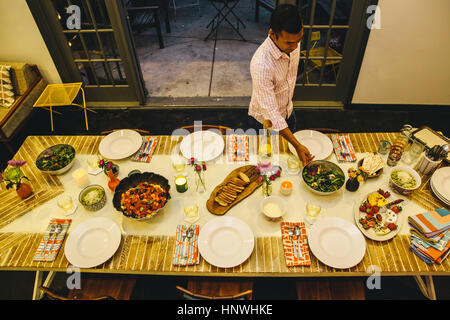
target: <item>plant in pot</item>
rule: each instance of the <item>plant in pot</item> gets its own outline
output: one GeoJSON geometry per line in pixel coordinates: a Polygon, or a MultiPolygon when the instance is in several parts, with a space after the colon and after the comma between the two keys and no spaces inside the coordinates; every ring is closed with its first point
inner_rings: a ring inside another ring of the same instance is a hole
{"type": "Polygon", "coordinates": [[[5,179],[6,185],[6,189],[8,190],[15,187],[17,193],[23,200],[29,196],[33,193],[31,186],[27,183],[21,181],[24,179],[30,181],[29,177],[26,177],[20,167],[26,164],[26,161],[20,160],[9,160],[8,163],[11,167],[1,174],[0,175],[0,181],[5,179]]]}
{"type": "Polygon", "coordinates": [[[366,180],[366,174],[363,167],[359,167],[358,170],[352,167],[348,169],[349,177],[347,181],[345,186],[347,190],[352,192],[356,191],[359,187],[361,182],[362,182],[366,180]]]}

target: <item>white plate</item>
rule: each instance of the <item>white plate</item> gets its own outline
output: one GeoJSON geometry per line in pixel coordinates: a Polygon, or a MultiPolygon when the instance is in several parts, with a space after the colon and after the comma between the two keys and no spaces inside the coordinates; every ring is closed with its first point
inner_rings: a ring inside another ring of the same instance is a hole
{"type": "Polygon", "coordinates": [[[450,167],[443,167],[438,169],[433,173],[433,174],[431,178],[431,182],[434,188],[438,194],[446,200],[445,203],[450,202],[450,167]]]}
{"type": "MultiPolygon", "coordinates": [[[[354,215],[355,223],[359,230],[368,238],[377,241],[385,241],[394,238],[398,233],[402,227],[404,220],[403,216],[405,215],[402,210],[397,216],[397,220],[396,224],[398,228],[388,233],[382,236],[376,234],[373,228],[365,230],[359,222],[359,219],[366,216],[366,213],[360,212],[359,208],[363,202],[368,198],[368,196],[377,191],[374,191],[367,194],[358,201],[360,202],[356,202],[354,206],[354,215]]],[[[379,212],[384,220],[386,216],[386,212],[379,212]]],[[[391,202],[398,199],[392,199],[390,198],[386,201],[391,202]]],[[[398,205],[402,206],[406,203],[402,202],[398,205]]]]}
{"type": "Polygon", "coordinates": [[[229,268],[239,265],[248,259],[252,252],[254,247],[254,234],[248,225],[241,220],[233,217],[219,217],[210,221],[201,228],[198,240],[199,251],[201,255],[206,261],[212,265],[223,268],[229,268]]]}
{"type": "Polygon", "coordinates": [[[433,193],[436,197],[447,205],[450,206],[450,201],[447,200],[437,191],[435,186],[434,185],[433,180],[430,181],[431,189],[433,193]]]}
{"type": "MultiPolygon", "coordinates": [[[[333,151],[333,147],[331,139],[324,134],[320,132],[312,130],[302,130],[294,133],[295,138],[308,149],[311,154],[314,155],[314,160],[323,160],[329,157],[333,151]]],[[[295,155],[297,155],[295,148],[289,143],[288,146],[290,151],[295,155]]]]}
{"type": "Polygon", "coordinates": [[[119,227],[115,222],[110,219],[102,217],[88,219],[79,225],[68,235],[65,247],[65,255],[67,259],[71,264],[80,268],[91,268],[99,265],[105,262],[112,257],[120,245],[121,239],[121,232],[119,227]]]}
{"type": "Polygon", "coordinates": [[[133,130],[118,130],[104,137],[100,143],[99,147],[99,151],[102,156],[108,159],[115,160],[123,159],[128,157],[132,155],[138,151],[142,144],[142,136],[137,132],[133,130]]]}
{"type": "Polygon", "coordinates": [[[184,157],[189,158],[194,157],[198,161],[208,161],[213,159],[221,155],[224,149],[224,141],[221,135],[211,131],[196,131],[184,137],[180,145],[180,150],[184,157]]]}
{"type": "Polygon", "coordinates": [[[345,269],[350,268],[358,264],[364,257],[366,249],[366,242],[364,237],[356,226],[344,219],[336,217],[324,217],[316,221],[312,226],[308,235],[308,243],[313,254],[323,263],[329,266],[340,269],[345,269]]]}

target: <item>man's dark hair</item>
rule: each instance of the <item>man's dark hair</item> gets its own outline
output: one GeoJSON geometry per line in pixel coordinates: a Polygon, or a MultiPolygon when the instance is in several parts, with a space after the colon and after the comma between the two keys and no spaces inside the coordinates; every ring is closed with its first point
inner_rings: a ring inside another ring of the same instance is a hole
{"type": "Polygon", "coordinates": [[[270,27],[275,33],[280,34],[282,30],[292,34],[296,34],[300,32],[302,28],[303,23],[298,7],[290,4],[282,4],[277,7],[272,13],[270,20],[270,27]]]}

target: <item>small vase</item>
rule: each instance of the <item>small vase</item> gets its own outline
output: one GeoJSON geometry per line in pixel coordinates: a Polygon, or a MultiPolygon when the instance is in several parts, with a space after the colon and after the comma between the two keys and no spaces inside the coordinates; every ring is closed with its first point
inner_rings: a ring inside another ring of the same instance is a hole
{"type": "Polygon", "coordinates": [[[120,181],[114,174],[112,170],[108,170],[107,173],[110,179],[109,183],[108,181],[108,186],[111,191],[114,191],[116,187],[117,187],[120,182],[120,181]]]}
{"type": "Polygon", "coordinates": [[[196,191],[200,193],[204,193],[206,190],[205,178],[204,171],[197,171],[195,175],[194,174],[195,178],[196,191]]]}
{"type": "Polygon", "coordinates": [[[272,195],[272,184],[270,183],[271,184],[264,182],[263,181],[262,188],[263,197],[268,197],[272,195]]]}
{"type": "Polygon", "coordinates": [[[32,188],[29,184],[25,183],[21,183],[19,187],[16,190],[17,193],[20,198],[24,199],[30,196],[33,192],[32,188]]]}
{"type": "Polygon", "coordinates": [[[112,172],[115,178],[116,177],[117,177],[119,173],[119,166],[117,164],[113,164],[112,168],[111,169],[107,169],[106,166],[103,171],[104,171],[105,175],[108,175],[109,177],[108,171],[112,171],[112,172]]]}
{"type": "Polygon", "coordinates": [[[352,179],[348,179],[345,186],[347,190],[353,192],[357,190],[359,188],[360,184],[356,177],[352,179]]]}

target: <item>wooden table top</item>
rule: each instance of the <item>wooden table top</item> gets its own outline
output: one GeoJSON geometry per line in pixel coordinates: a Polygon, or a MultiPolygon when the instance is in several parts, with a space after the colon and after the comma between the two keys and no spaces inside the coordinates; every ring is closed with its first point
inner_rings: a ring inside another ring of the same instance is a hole
{"type": "MultiPolygon", "coordinates": [[[[446,259],[442,264],[427,265],[409,250],[410,241],[408,235],[398,235],[391,240],[382,242],[366,239],[367,248],[365,256],[359,264],[350,269],[337,269],[327,266],[311,255],[311,266],[286,267],[281,237],[255,237],[255,248],[249,259],[237,267],[229,268],[219,268],[211,265],[200,257],[200,264],[193,266],[172,266],[172,252],[175,241],[175,234],[171,236],[162,235],[158,236],[134,235],[123,235],[121,244],[114,256],[102,265],[81,271],[105,273],[124,273],[168,275],[229,276],[245,277],[250,276],[275,277],[328,276],[368,276],[367,270],[371,266],[377,266],[384,275],[450,275],[450,260],[446,259]]],[[[34,254],[44,233],[0,232],[0,270],[35,270],[66,271],[70,265],[61,248],[56,260],[52,262],[43,262],[33,261],[34,254]]],[[[0,186],[0,229],[26,214],[31,210],[54,198],[64,192],[64,187],[57,176],[43,175],[32,165],[24,166],[24,172],[32,181],[34,193],[30,198],[21,201],[14,192],[5,190],[4,183],[0,186]]],[[[68,143],[75,147],[77,154],[96,154],[103,136],[28,136],[14,158],[33,163],[40,152],[50,146],[60,143],[68,143]]],[[[393,140],[396,133],[349,133],[356,153],[377,151],[379,140],[393,140]]],[[[443,207],[446,205],[432,195],[429,183],[430,177],[422,176],[423,185],[408,198],[427,210],[443,207]]],[[[154,155],[167,155],[180,140],[173,140],[168,136],[160,136],[154,155]]],[[[280,153],[288,152],[287,142],[280,137],[280,153]]]]}

